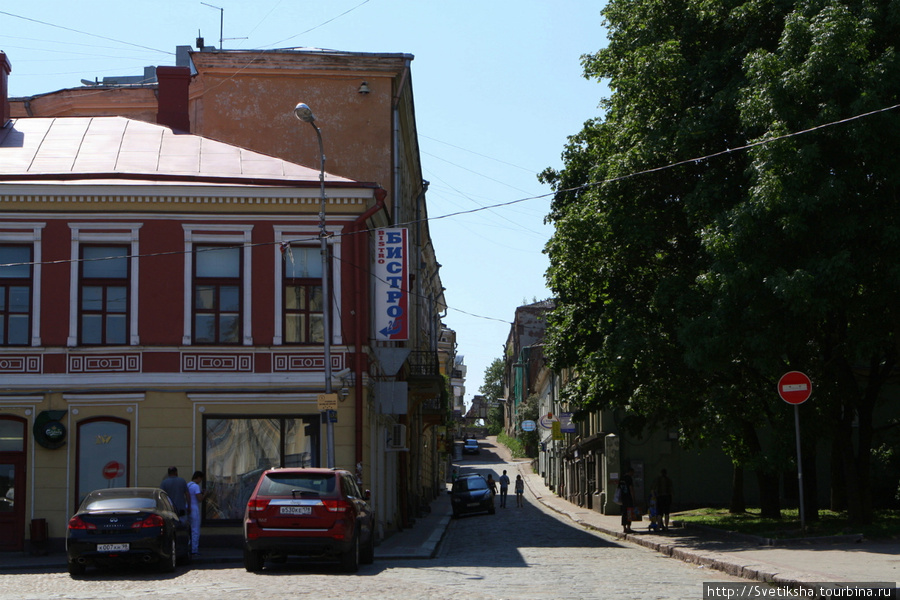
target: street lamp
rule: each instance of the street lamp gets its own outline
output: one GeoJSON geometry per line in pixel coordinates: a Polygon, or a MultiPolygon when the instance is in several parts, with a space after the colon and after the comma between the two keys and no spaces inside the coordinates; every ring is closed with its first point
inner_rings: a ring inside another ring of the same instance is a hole
{"type": "MultiPolygon", "coordinates": [[[[330,398],[332,394],[332,377],[330,327],[330,303],[327,249],[327,236],[325,217],[326,204],[325,185],[325,156],[323,150],[323,142],[320,129],[315,123],[315,117],[309,106],[304,103],[298,103],[293,112],[298,119],[311,125],[316,133],[318,142],[320,159],[320,194],[319,233],[322,262],[322,291],[323,311],[325,395],[330,398]]],[[[325,410],[326,429],[327,467],[334,468],[334,431],[330,411],[325,410]]]]}

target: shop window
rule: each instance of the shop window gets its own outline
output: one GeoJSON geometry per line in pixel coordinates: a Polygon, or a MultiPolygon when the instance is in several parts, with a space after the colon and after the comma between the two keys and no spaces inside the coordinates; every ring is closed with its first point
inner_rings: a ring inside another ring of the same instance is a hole
{"type": "Polygon", "coordinates": [[[320,248],[306,247],[293,247],[284,265],[284,316],[284,343],[289,344],[324,344],[324,326],[322,280],[322,261],[320,248]]]}
{"type": "Polygon", "coordinates": [[[101,246],[81,245],[81,272],[79,298],[80,343],[84,345],[127,345],[129,338],[129,255],[127,246],[101,246]]]}
{"type": "Polygon", "coordinates": [[[28,245],[1,245],[0,250],[0,298],[0,346],[23,346],[30,345],[32,294],[32,247],[28,245]]]}
{"type": "Polygon", "coordinates": [[[242,257],[242,249],[234,247],[196,246],[194,254],[194,299],[193,312],[194,318],[193,339],[196,344],[237,344],[241,342],[242,309],[241,305],[242,293],[241,275],[242,257]]]}
{"type": "Polygon", "coordinates": [[[204,510],[204,521],[209,522],[232,522],[242,518],[247,501],[263,470],[278,467],[319,467],[319,415],[299,417],[206,417],[204,431],[206,488],[207,494],[204,510]]]}

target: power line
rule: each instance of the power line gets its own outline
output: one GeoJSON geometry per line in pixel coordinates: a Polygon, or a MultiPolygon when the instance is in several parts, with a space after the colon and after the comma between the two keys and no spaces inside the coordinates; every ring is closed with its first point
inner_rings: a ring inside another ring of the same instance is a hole
{"type": "MultiPolygon", "coordinates": [[[[553,195],[581,190],[642,175],[659,172],[688,164],[706,161],[721,156],[750,149],[786,139],[808,134],[830,127],[847,123],[900,108],[900,104],[894,105],[823,124],[806,129],[752,142],[739,147],[727,149],[691,159],[684,160],[596,182],[591,182],[545,194],[527,197],[447,214],[408,221],[396,224],[396,226],[409,226],[428,221],[449,218],[508,206],[532,200],[545,198],[553,195]]],[[[0,264],[0,267],[68,264],[78,262],[113,259],[119,257],[100,257],[91,259],[76,258],[62,259],[53,261],[23,262],[0,264]]],[[[277,244],[311,243],[318,240],[318,236],[275,242],[261,242],[232,246],[238,248],[250,248],[264,246],[273,246],[277,244]]],[[[128,258],[146,258],[162,256],[179,255],[202,251],[203,250],[180,250],[136,255],[128,258]]],[[[504,320],[468,312],[448,306],[448,310],[452,310],[474,317],[508,323],[504,320]]],[[[362,229],[347,234],[333,233],[335,237],[365,233],[371,233],[375,229],[362,229]]],[[[356,268],[363,266],[353,264],[338,258],[356,268]]],[[[221,248],[229,246],[217,246],[221,248]]]]}
{"type": "Polygon", "coordinates": [[[156,52],[173,55],[174,53],[133,43],[83,31],[58,25],[44,21],[10,13],[5,11],[0,11],[0,14],[19,19],[71,32],[101,39],[156,52]]]}

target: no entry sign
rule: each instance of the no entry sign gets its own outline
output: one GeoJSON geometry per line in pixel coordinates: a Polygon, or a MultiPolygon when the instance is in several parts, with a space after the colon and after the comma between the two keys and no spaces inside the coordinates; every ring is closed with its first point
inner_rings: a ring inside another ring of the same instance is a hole
{"type": "Polygon", "coordinates": [[[808,376],[801,372],[797,371],[791,371],[782,376],[778,383],[778,392],[780,397],[786,402],[790,404],[798,405],[804,402],[810,397],[812,388],[811,382],[808,376]]]}
{"type": "Polygon", "coordinates": [[[111,480],[120,477],[124,474],[124,465],[116,461],[109,461],[103,468],[102,472],[105,479],[111,480]]]}

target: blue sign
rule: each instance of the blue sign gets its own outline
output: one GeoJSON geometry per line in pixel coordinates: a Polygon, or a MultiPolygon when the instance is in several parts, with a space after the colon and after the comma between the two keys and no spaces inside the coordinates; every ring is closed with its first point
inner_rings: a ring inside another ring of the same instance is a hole
{"type": "Polygon", "coordinates": [[[533,431],[536,429],[536,425],[535,421],[531,420],[526,420],[522,422],[521,427],[522,430],[527,432],[529,431],[533,431]]]}

